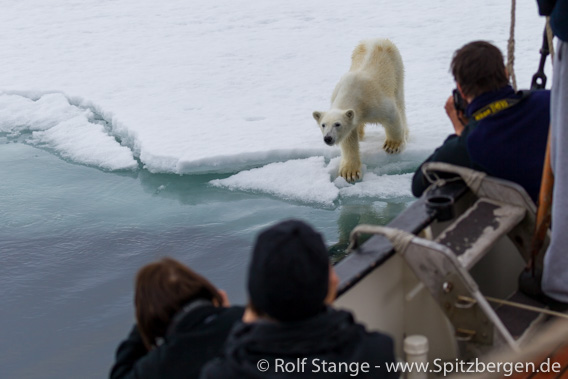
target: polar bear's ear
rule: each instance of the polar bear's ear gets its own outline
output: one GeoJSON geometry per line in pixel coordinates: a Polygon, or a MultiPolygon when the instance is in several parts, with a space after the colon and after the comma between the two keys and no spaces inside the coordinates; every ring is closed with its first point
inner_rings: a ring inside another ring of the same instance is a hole
{"type": "Polygon", "coordinates": [[[350,109],[348,110],[344,113],[344,114],[347,119],[352,120],[354,117],[354,111],[350,109]]]}
{"type": "Polygon", "coordinates": [[[319,122],[320,118],[321,120],[322,113],[317,111],[314,111],[313,114],[313,118],[317,121],[319,122]]]}

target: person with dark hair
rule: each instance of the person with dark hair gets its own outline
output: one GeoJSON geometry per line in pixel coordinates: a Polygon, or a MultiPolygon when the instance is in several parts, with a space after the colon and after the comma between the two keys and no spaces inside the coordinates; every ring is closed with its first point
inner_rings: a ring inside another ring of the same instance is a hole
{"type": "Polygon", "coordinates": [[[349,312],[336,310],[330,306],[336,295],[338,279],[329,261],[328,252],[320,234],[302,221],[288,220],[277,224],[261,232],[255,243],[248,274],[249,303],[242,323],[236,326],[228,339],[223,357],[212,361],[204,367],[200,376],[204,379],[259,378],[350,378],[355,376],[365,378],[396,378],[399,374],[387,372],[386,363],[394,363],[393,340],[384,334],[367,332],[363,326],[356,323],[349,312]]]}
{"type": "Polygon", "coordinates": [[[554,35],[558,38],[553,65],[553,78],[551,100],[551,145],[550,154],[551,168],[554,175],[553,198],[551,218],[551,237],[550,244],[544,258],[544,263],[542,279],[542,289],[545,295],[554,302],[560,302],[563,309],[568,308],[568,254],[566,254],[566,247],[568,243],[568,237],[565,232],[568,225],[567,211],[568,207],[567,197],[568,189],[568,53],[568,0],[538,0],[539,14],[550,16],[550,25],[554,35]]]}
{"type": "MultiPolygon", "coordinates": [[[[445,105],[446,112],[452,123],[455,133],[450,135],[445,141],[425,162],[443,162],[474,169],[492,176],[515,182],[521,185],[536,204],[540,187],[550,120],[550,90],[515,92],[509,84],[502,54],[498,48],[486,41],[475,41],[465,45],[456,51],[451,62],[451,71],[457,85],[455,96],[450,96],[445,105]]],[[[424,176],[420,165],[412,179],[412,192],[418,198],[430,184],[424,176]]]]}
{"type": "Polygon", "coordinates": [[[244,307],[230,307],[225,292],[215,288],[208,280],[181,263],[171,258],[164,258],[157,262],[149,264],[140,269],[136,277],[134,302],[137,322],[126,339],[119,346],[116,353],[116,360],[110,372],[110,378],[197,378],[202,367],[206,362],[221,354],[223,345],[233,325],[243,317],[244,307]]]}

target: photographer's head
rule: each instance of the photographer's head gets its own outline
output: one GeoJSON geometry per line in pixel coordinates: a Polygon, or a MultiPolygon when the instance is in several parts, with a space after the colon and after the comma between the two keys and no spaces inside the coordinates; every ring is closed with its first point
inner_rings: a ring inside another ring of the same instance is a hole
{"type": "Polygon", "coordinates": [[[137,274],[135,286],[135,306],[138,329],[147,348],[157,345],[157,339],[165,336],[167,329],[175,314],[191,301],[199,299],[210,300],[215,306],[228,305],[225,293],[216,289],[208,280],[181,263],[171,258],[163,258],[162,260],[147,265],[141,268],[137,274]]]}
{"type": "Polygon", "coordinates": [[[322,236],[305,223],[297,220],[288,220],[275,225],[261,232],[256,241],[249,268],[248,287],[250,304],[250,308],[259,316],[282,322],[292,322],[304,320],[314,316],[325,309],[325,304],[331,302],[335,296],[338,280],[330,264],[327,249],[324,243],[322,236]]]}
{"type": "Polygon", "coordinates": [[[509,84],[502,54],[499,49],[490,43],[485,41],[475,41],[467,44],[462,47],[455,52],[451,64],[451,71],[464,97],[472,99],[483,93],[497,90],[509,84]]]}

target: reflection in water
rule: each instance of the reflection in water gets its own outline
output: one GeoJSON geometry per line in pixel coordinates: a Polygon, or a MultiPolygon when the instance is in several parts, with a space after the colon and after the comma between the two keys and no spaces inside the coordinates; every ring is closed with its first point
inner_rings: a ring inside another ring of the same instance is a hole
{"type": "MultiPolygon", "coordinates": [[[[359,224],[386,225],[408,206],[411,202],[407,201],[391,202],[376,201],[371,203],[361,204],[344,204],[341,208],[339,216],[337,220],[338,230],[338,241],[329,247],[330,257],[333,263],[337,263],[348,254],[347,248],[349,244],[349,239],[352,229],[359,224]]],[[[362,243],[371,237],[363,235],[359,238],[362,243]]]]}

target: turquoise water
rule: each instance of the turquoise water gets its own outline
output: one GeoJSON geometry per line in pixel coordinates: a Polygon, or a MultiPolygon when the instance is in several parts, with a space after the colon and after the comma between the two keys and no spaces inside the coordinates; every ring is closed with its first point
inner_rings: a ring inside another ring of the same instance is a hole
{"type": "Polygon", "coordinates": [[[46,151],[0,137],[0,251],[2,262],[0,266],[0,323],[0,378],[98,378],[107,376],[116,346],[127,333],[133,321],[132,292],[135,273],[142,265],[166,255],[179,259],[211,279],[219,287],[225,289],[234,303],[245,303],[245,276],[249,252],[256,233],[261,229],[279,220],[292,217],[309,221],[325,236],[333,260],[341,259],[346,245],[349,231],[359,222],[384,224],[406,208],[412,198],[351,200],[334,208],[320,208],[304,204],[287,202],[262,194],[234,192],[208,186],[208,181],[229,175],[206,175],[184,176],[165,174],[152,174],[142,169],[135,172],[112,173],[68,162],[46,151]]]}

